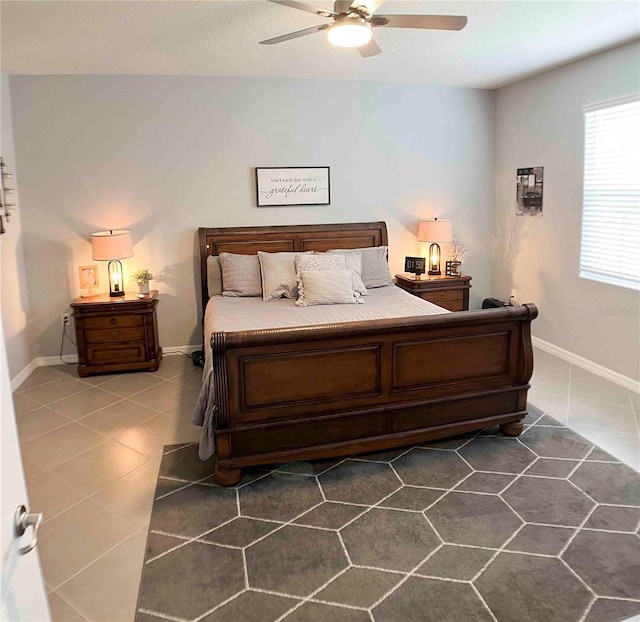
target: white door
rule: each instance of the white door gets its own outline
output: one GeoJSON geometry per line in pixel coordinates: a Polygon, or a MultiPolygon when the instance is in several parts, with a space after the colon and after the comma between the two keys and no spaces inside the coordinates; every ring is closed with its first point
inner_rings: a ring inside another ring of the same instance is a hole
{"type": "MultiPolygon", "coordinates": [[[[0,505],[0,543],[1,567],[0,620],[8,622],[47,622],[51,620],[38,554],[37,547],[25,554],[20,554],[19,549],[28,545],[33,539],[33,528],[29,527],[22,537],[16,537],[15,520],[16,509],[21,505],[26,506],[29,512],[37,512],[37,508],[29,507],[23,468],[17,433],[13,403],[8,372],[4,334],[0,329],[0,505]]],[[[3,325],[0,311],[0,327],[3,325]]]]}

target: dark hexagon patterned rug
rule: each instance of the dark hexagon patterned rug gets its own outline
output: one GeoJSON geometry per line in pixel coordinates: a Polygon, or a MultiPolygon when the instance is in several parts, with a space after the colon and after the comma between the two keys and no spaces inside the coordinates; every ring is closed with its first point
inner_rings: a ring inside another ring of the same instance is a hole
{"type": "Polygon", "coordinates": [[[494,428],[473,435],[343,459],[287,464],[246,471],[242,483],[233,488],[221,488],[212,483],[213,464],[199,462],[196,445],[167,447],[160,469],[138,602],[136,622],[181,621],[212,622],[445,622],[449,621],[550,622],[614,622],[640,614],[640,474],[533,407],[524,433],[517,439],[501,437],[494,428]]]}

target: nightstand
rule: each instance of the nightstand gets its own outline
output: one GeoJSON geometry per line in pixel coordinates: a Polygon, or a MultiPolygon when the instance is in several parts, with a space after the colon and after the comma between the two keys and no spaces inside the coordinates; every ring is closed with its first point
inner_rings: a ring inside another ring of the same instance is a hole
{"type": "Polygon", "coordinates": [[[463,275],[456,277],[444,276],[434,276],[422,275],[419,279],[409,274],[396,275],[397,286],[412,294],[452,311],[467,311],[469,307],[469,293],[471,276],[463,275]]]}
{"type": "Polygon", "coordinates": [[[158,341],[156,310],[158,290],[154,290],[142,298],[138,298],[136,294],[128,294],[120,298],[112,298],[107,294],[99,295],[86,298],[78,298],[71,303],[75,325],[78,355],[78,373],[82,378],[93,374],[132,371],[154,371],[158,369],[162,354],[158,341]]]}

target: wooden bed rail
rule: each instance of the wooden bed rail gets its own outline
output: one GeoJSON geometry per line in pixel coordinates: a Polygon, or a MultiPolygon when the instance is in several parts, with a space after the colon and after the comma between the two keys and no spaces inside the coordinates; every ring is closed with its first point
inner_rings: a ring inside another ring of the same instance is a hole
{"type": "Polygon", "coordinates": [[[538,316],[537,306],[531,302],[516,306],[510,306],[490,309],[421,316],[305,326],[244,331],[214,332],[211,336],[211,346],[214,352],[221,349],[292,343],[299,343],[303,341],[321,341],[331,337],[349,337],[359,335],[379,334],[380,331],[399,332],[409,329],[420,330],[422,326],[434,329],[441,327],[462,327],[485,323],[489,320],[493,322],[518,320],[531,321],[538,316]]]}
{"type": "Polygon", "coordinates": [[[265,330],[212,333],[217,480],[227,486],[239,480],[241,466],[287,460],[308,459],[380,449],[459,433],[498,424],[506,435],[519,435],[526,410],[526,396],[533,367],[530,325],[539,312],[533,303],[521,306],[429,316],[265,330]]]}

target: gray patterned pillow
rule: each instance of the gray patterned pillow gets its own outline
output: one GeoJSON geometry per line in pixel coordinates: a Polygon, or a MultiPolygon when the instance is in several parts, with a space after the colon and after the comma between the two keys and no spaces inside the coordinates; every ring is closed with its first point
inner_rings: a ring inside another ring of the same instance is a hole
{"type": "Polygon", "coordinates": [[[222,270],[222,284],[223,286],[222,295],[230,297],[256,297],[262,295],[262,291],[259,261],[257,255],[244,255],[228,253],[221,253],[219,257],[222,270]]]}
{"type": "Polygon", "coordinates": [[[302,271],[327,270],[343,270],[346,268],[345,257],[338,255],[330,255],[322,253],[315,253],[310,255],[300,255],[295,258],[296,272],[299,273],[302,271]]]}

